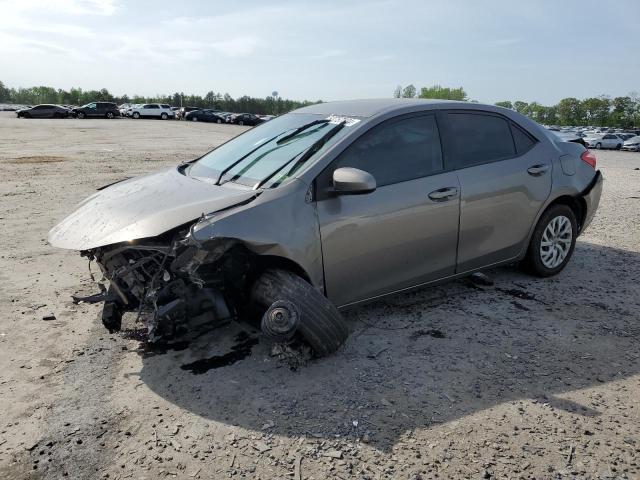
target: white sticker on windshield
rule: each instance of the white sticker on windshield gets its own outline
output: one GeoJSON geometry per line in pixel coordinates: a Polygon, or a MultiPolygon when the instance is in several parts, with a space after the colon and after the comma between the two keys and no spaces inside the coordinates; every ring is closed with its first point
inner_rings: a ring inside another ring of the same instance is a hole
{"type": "Polygon", "coordinates": [[[331,115],[326,119],[329,120],[330,125],[331,124],[338,124],[344,122],[345,122],[345,126],[349,127],[354,125],[361,121],[360,120],[360,119],[349,117],[333,115],[331,115]]]}

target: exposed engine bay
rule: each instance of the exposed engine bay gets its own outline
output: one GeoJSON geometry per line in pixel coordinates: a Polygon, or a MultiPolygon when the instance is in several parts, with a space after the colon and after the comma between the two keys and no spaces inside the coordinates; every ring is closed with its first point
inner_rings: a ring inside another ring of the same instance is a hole
{"type": "Polygon", "coordinates": [[[136,320],[145,322],[148,342],[155,343],[178,337],[192,329],[196,325],[213,324],[240,317],[243,307],[249,304],[246,286],[251,264],[250,253],[238,241],[230,239],[212,239],[203,245],[193,239],[189,228],[180,228],[153,239],[122,243],[84,251],[82,255],[98,263],[104,278],[98,284],[102,292],[88,297],[74,299],[91,303],[104,302],[102,322],[111,333],[121,330],[124,312],[137,312],[136,320]]]}

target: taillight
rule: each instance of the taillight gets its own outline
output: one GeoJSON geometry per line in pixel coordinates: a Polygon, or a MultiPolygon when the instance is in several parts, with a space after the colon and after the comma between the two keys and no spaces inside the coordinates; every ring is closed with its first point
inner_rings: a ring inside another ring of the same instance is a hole
{"type": "Polygon", "coordinates": [[[588,164],[595,169],[596,167],[596,156],[589,150],[585,150],[581,155],[581,160],[588,164]]]}

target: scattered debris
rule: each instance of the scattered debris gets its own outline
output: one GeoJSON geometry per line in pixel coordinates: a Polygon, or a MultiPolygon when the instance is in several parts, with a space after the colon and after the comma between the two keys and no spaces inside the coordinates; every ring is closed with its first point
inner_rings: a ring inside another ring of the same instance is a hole
{"type": "Polygon", "coordinates": [[[423,336],[430,336],[434,338],[444,338],[446,337],[445,333],[440,330],[436,329],[420,329],[412,332],[409,338],[414,341],[423,336]]]}
{"type": "Polygon", "coordinates": [[[477,272],[472,274],[468,277],[471,282],[476,285],[485,286],[493,286],[494,282],[489,276],[482,272],[477,272]]]}
{"type": "Polygon", "coordinates": [[[322,456],[336,459],[341,459],[343,454],[342,455],[342,451],[336,450],[330,450],[325,452],[324,453],[323,451],[322,456]]]}
{"type": "Polygon", "coordinates": [[[253,448],[257,450],[261,453],[264,453],[270,450],[272,448],[265,443],[261,441],[257,441],[253,446],[253,448]]]}

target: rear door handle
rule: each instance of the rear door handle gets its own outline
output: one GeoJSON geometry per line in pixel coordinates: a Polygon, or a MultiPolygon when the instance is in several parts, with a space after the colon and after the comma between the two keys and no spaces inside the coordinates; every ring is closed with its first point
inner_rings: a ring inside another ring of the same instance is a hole
{"type": "Polygon", "coordinates": [[[528,168],[527,171],[530,175],[534,176],[538,176],[542,175],[548,171],[549,170],[549,166],[545,164],[538,164],[540,165],[535,165],[528,168]]]}
{"type": "Polygon", "coordinates": [[[431,192],[427,195],[431,200],[438,201],[442,201],[447,199],[451,197],[454,197],[458,195],[458,188],[452,187],[446,187],[431,192]]]}

